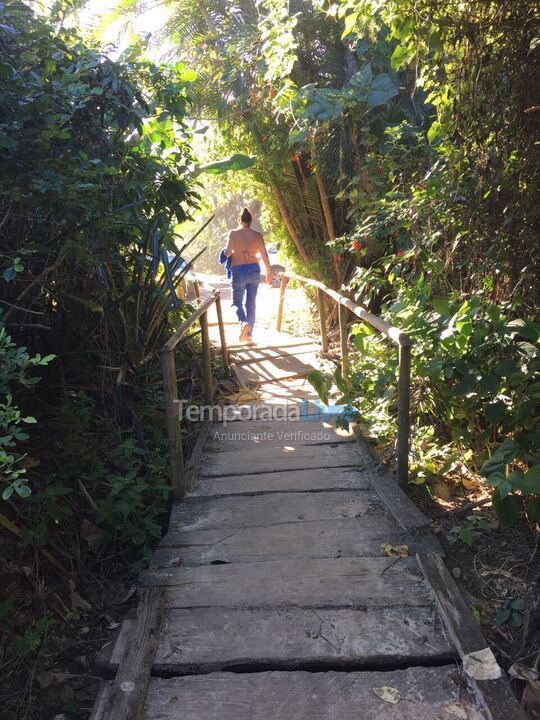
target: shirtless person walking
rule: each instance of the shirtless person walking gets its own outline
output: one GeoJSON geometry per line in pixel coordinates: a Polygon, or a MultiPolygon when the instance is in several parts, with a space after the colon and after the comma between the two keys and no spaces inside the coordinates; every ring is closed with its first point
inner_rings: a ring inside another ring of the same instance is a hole
{"type": "Polygon", "coordinates": [[[266,269],[266,281],[272,285],[273,278],[269,259],[262,234],[251,229],[252,214],[245,208],[240,217],[240,227],[230,232],[227,245],[225,249],[225,256],[231,258],[232,283],[232,304],[236,307],[237,317],[241,324],[240,341],[250,341],[255,321],[256,297],[259,283],[261,278],[260,273],[259,259],[262,259],[266,269]]]}

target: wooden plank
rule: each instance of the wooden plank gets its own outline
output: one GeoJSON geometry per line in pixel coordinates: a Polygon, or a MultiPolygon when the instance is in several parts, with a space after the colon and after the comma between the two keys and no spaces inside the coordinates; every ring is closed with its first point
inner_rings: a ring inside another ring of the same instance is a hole
{"type": "Polygon", "coordinates": [[[303,355],[284,355],[272,358],[256,360],[246,363],[231,362],[231,370],[243,386],[247,386],[260,383],[280,380],[297,377],[307,377],[319,364],[319,357],[314,353],[303,355]]]}
{"type": "Polygon", "coordinates": [[[129,637],[129,642],[120,662],[114,682],[109,686],[104,686],[103,691],[94,707],[92,720],[135,720],[141,717],[151,670],[158,644],[164,606],[164,594],[162,590],[154,588],[142,588],[136,618],[129,637]]]}
{"type": "Polygon", "coordinates": [[[300,470],[230,476],[218,478],[199,478],[187,492],[187,497],[204,497],[245,495],[275,492],[292,492],[334,490],[365,490],[371,488],[370,480],[359,469],[335,468],[322,468],[317,470],[300,470]]]}
{"type": "Polygon", "coordinates": [[[152,569],[223,563],[245,563],[279,559],[322,558],[384,556],[384,542],[394,545],[407,544],[410,554],[428,549],[425,537],[408,537],[405,532],[396,528],[393,519],[366,515],[360,518],[277,524],[279,525],[234,529],[185,531],[174,529],[169,531],[152,557],[152,569]]]}
{"type": "MultiPolygon", "coordinates": [[[[153,667],[153,673],[170,675],[205,673],[237,668],[262,666],[318,669],[327,663],[333,666],[374,667],[405,662],[452,662],[454,652],[434,618],[432,607],[398,607],[389,609],[340,610],[285,608],[281,610],[206,608],[167,610],[153,667]]],[[[108,669],[115,670],[129,643],[130,627],[124,623],[119,639],[109,660],[108,669]]]]}
{"type": "MultiPolygon", "coordinates": [[[[417,556],[426,579],[433,591],[440,612],[448,633],[461,658],[479,653],[489,647],[478,625],[472,616],[459,589],[440,555],[432,553],[422,553],[417,556]]],[[[526,716],[519,704],[502,669],[498,668],[501,677],[487,680],[478,680],[470,678],[474,693],[487,714],[488,720],[526,720],[526,716]]]]}
{"type": "Polygon", "coordinates": [[[193,484],[199,477],[204,450],[207,440],[211,425],[209,421],[205,419],[200,425],[195,443],[192,449],[191,454],[185,465],[185,470],[186,486],[193,484]]]}
{"type": "Polygon", "coordinates": [[[383,672],[304,672],[222,673],[166,679],[152,678],[143,720],[208,720],[213,717],[222,720],[479,720],[485,719],[464,690],[454,682],[455,669],[453,665],[438,667],[419,667],[383,672]],[[383,701],[372,689],[386,686],[395,688],[402,699],[396,706],[383,701]]]}
{"type": "Polygon", "coordinates": [[[248,474],[260,472],[275,472],[285,470],[291,470],[330,467],[344,467],[365,466],[369,460],[359,447],[351,443],[342,443],[334,445],[300,446],[296,448],[279,450],[264,448],[252,448],[234,453],[206,453],[201,469],[201,476],[208,477],[248,474]]]}
{"type": "Polygon", "coordinates": [[[307,354],[316,355],[321,352],[321,346],[312,342],[311,344],[303,344],[280,347],[262,348],[249,346],[235,350],[231,354],[231,360],[238,364],[247,364],[266,359],[301,356],[307,354]]]}
{"type": "Polygon", "coordinates": [[[208,431],[208,440],[206,448],[214,452],[229,452],[245,449],[253,446],[262,447],[277,447],[292,444],[296,446],[303,445],[314,445],[343,442],[355,442],[353,430],[344,430],[329,422],[323,422],[313,415],[313,421],[300,420],[296,421],[255,421],[240,421],[232,428],[223,424],[213,424],[208,431]]]}
{"type": "Polygon", "coordinates": [[[411,558],[370,558],[355,558],[283,560],[254,563],[174,568],[147,571],[141,575],[146,584],[167,587],[167,605],[172,608],[207,607],[283,607],[287,606],[310,607],[374,607],[417,606],[428,604],[427,590],[419,574],[417,562],[411,558]]]}
{"type": "Polygon", "coordinates": [[[430,525],[427,518],[417,507],[398,484],[396,479],[382,465],[380,460],[367,441],[360,424],[355,424],[351,427],[360,448],[374,460],[368,475],[372,485],[381,499],[402,527],[407,530],[425,529],[430,525]],[[373,465],[378,465],[377,470],[373,465]]]}
{"type": "Polygon", "coordinates": [[[400,525],[407,530],[422,529],[429,527],[429,522],[427,518],[416,506],[398,485],[396,480],[391,476],[385,468],[381,468],[380,470],[370,469],[366,471],[373,487],[384,504],[394,516],[400,525]]]}
{"type": "MultiPolygon", "coordinates": [[[[255,327],[253,342],[249,347],[257,347],[261,349],[287,347],[300,345],[313,344],[317,342],[316,338],[304,336],[295,336],[282,332],[258,326],[255,327]]],[[[240,327],[238,322],[233,325],[227,323],[225,326],[227,344],[229,351],[245,348],[248,346],[245,342],[239,342],[240,327]]],[[[211,342],[219,347],[220,341],[219,330],[217,326],[210,326],[209,329],[211,342]]]]}
{"type": "Polygon", "coordinates": [[[385,512],[382,504],[372,491],[325,491],[316,493],[309,492],[297,493],[273,493],[250,496],[241,496],[206,498],[194,498],[173,505],[170,524],[186,531],[196,530],[268,526],[284,523],[359,517],[369,514],[384,518],[385,512]]]}

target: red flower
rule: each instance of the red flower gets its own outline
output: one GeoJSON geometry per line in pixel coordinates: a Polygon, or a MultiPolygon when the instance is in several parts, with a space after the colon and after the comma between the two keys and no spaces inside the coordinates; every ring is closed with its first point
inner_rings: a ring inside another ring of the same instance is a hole
{"type": "Polygon", "coordinates": [[[405,254],[404,251],[400,250],[399,249],[396,253],[396,256],[399,257],[403,256],[405,254]]]}
{"type": "Polygon", "coordinates": [[[299,161],[301,157],[301,153],[300,152],[296,152],[291,158],[291,161],[295,162],[299,161]]]}
{"type": "Polygon", "coordinates": [[[353,240],[355,241],[352,241],[350,246],[352,250],[357,252],[361,250],[361,243],[357,240],[353,240]]]}
{"type": "Polygon", "coordinates": [[[265,135],[261,137],[262,142],[266,142],[268,140],[268,136],[265,135]]]}
{"type": "Polygon", "coordinates": [[[455,379],[453,378],[449,378],[446,380],[446,384],[450,387],[454,385],[455,383],[455,379]]]}
{"type": "Polygon", "coordinates": [[[306,167],[308,170],[312,170],[313,168],[313,164],[309,162],[307,164],[306,162],[306,167]]]}

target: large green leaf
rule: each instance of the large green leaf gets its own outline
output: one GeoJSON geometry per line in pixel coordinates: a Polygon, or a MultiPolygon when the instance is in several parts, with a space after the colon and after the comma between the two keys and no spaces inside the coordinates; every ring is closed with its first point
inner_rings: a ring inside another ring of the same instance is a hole
{"type": "Polygon", "coordinates": [[[230,158],[218,161],[205,165],[197,165],[192,177],[197,177],[199,174],[206,173],[214,175],[219,175],[231,171],[235,172],[236,171],[244,170],[254,165],[255,161],[255,158],[242,154],[233,154],[230,158]]]}
{"type": "Polygon", "coordinates": [[[381,73],[374,78],[367,96],[368,106],[373,107],[385,104],[389,100],[398,94],[398,90],[391,79],[389,75],[385,73],[381,73]]]}
{"type": "Polygon", "coordinates": [[[507,464],[513,460],[517,456],[519,449],[516,443],[510,439],[506,439],[497,449],[489,460],[481,467],[481,472],[484,476],[488,476],[496,472],[501,472],[507,464]]]}
{"type": "Polygon", "coordinates": [[[495,489],[492,495],[493,506],[496,512],[502,527],[508,527],[514,524],[517,520],[519,516],[519,506],[515,499],[511,496],[509,496],[502,498],[498,489],[495,489]]]}
{"type": "Polygon", "coordinates": [[[513,488],[517,489],[526,494],[540,494],[540,465],[535,465],[529,469],[526,473],[512,473],[510,477],[514,476],[512,483],[513,488]]]}

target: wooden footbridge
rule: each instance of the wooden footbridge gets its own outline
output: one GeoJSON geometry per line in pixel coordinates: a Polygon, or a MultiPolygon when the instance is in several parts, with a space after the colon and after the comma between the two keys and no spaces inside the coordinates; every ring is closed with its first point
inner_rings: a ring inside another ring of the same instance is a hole
{"type": "Polygon", "coordinates": [[[100,662],[107,675],[92,714],[93,720],[310,720],[515,720],[524,717],[502,672],[445,565],[442,552],[425,519],[403,491],[407,478],[410,338],[323,285],[288,274],[282,278],[277,330],[260,332],[256,344],[239,346],[227,318],[220,290],[195,283],[197,309],[165,346],[162,354],[172,477],[176,498],[168,530],[141,579],[137,613],[125,619],[119,635],[100,662]],[[346,367],[348,324],[351,315],[370,324],[400,347],[398,479],[382,468],[357,428],[339,431],[317,404],[318,398],[305,378],[328,349],[326,317],[329,301],[339,307],[341,363],[346,367]],[[240,393],[223,402],[223,420],[205,423],[189,463],[184,466],[176,389],[175,348],[197,320],[200,324],[207,401],[215,400],[210,355],[214,344],[239,381],[240,393]],[[286,284],[291,279],[316,286],[321,332],[320,344],[312,338],[291,337],[281,332],[286,284]]]}

